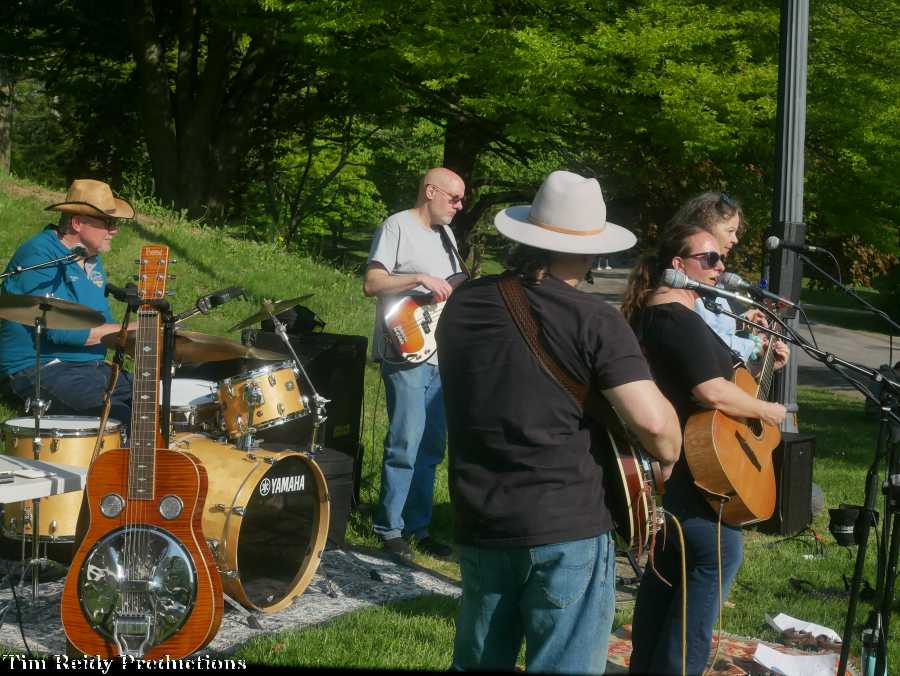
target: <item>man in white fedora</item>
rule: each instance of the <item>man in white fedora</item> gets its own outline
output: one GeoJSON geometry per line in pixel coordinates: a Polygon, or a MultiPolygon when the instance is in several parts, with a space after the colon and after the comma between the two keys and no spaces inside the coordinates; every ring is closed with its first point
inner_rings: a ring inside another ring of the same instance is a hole
{"type": "Polygon", "coordinates": [[[614,612],[615,554],[612,519],[604,501],[603,472],[591,449],[591,425],[575,396],[545,367],[527,341],[527,333],[511,315],[508,283],[523,291],[524,312],[536,321],[537,341],[571,379],[603,395],[668,474],[681,451],[680,429],[674,410],[655,385],[635,337],[619,311],[599,297],[575,289],[591,268],[597,255],[627,249],[637,241],[629,231],[606,221],[606,208],[598,181],[560,170],[547,176],[531,205],[509,207],[494,218],[498,231],[516,243],[504,275],[484,277],[464,284],[449,298],[436,331],[449,437],[449,483],[464,591],[457,621],[453,663],[455,669],[513,670],[523,639],[528,671],[568,673],[603,673],[614,612]]]}
{"type": "MultiPolygon", "coordinates": [[[[99,416],[104,408],[102,396],[107,386],[111,367],[105,362],[106,348],[100,341],[103,336],[119,330],[120,326],[113,319],[105,293],[107,277],[99,255],[110,250],[120,219],[133,219],[135,211],[126,200],[115,197],[107,183],[91,179],[79,179],[71,183],[64,201],[48,206],[47,210],[60,212],[58,224],[48,226],[20,246],[6,267],[7,272],[60,258],[80,249],[84,253],[73,261],[26,272],[7,278],[4,288],[5,294],[50,295],[59,299],[80,304],[104,314],[105,324],[89,329],[51,329],[43,331],[41,347],[41,398],[51,402],[50,414],[99,416]]],[[[19,323],[7,320],[0,322],[0,376],[11,393],[23,400],[34,396],[35,373],[34,329],[19,323]]],[[[129,426],[132,394],[130,374],[122,373],[112,396],[110,416],[129,426]]]]}

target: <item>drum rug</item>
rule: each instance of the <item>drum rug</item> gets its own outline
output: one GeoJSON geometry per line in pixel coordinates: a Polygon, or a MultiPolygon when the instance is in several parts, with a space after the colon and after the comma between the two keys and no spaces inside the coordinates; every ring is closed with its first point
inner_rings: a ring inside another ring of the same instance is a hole
{"type": "MultiPolygon", "coordinates": [[[[291,629],[301,629],[362,608],[427,594],[460,595],[460,589],[453,581],[419,567],[400,565],[373,552],[354,550],[328,550],[323,552],[320,566],[308,587],[287,608],[275,613],[252,613],[261,628],[251,628],[246,611],[237,610],[226,603],[223,621],[215,639],[201,653],[211,655],[223,655],[233,652],[242,644],[260,635],[291,629]]],[[[38,601],[33,601],[29,576],[24,587],[16,588],[24,635],[31,651],[49,654],[65,653],[65,638],[60,621],[60,600],[65,578],[40,583],[38,601]]],[[[0,612],[2,619],[0,630],[0,646],[23,655],[25,650],[17,618],[17,607],[8,583],[4,582],[0,594],[0,612]]],[[[13,563],[0,561],[0,571],[9,570],[13,563]]]]}
{"type": "MultiPolygon", "coordinates": [[[[759,676],[772,673],[753,661],[753,657],[758,643],[762,643],[767,646],[784,654],[797,655],[821,654],[827,651],[797,649],[781,644],[766,642],[758,639],[736,636],[723,632],[721,645],[714,665],[705,672],[705,676],[742,676],[746,675],[759,676]]],[[[608,660],[621,673],[627,672],[632,650],[631,637],[631,625],[622,625],[610,638],[608,660]]],[[[715,654],[717,641],[716,635],[714,632],[711,656],[715,654]]],[[[853,675],[853,667],[848,665],[848,674],[853,675]]],[[[837,653],[835,657],[835,671],[837,666],[837,653]]]]}

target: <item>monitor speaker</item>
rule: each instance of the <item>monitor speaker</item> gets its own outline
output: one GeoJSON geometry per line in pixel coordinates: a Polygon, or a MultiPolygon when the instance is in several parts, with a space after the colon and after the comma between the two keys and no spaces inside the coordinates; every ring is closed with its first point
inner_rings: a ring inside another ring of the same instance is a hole
{"type": "Polygon", "coordinates": [[[792,433],[782,433],[782,443],[775,449],[773,457],[775,472],[777,497],[775,511],[772,517],[758,525],[760,531],[787,536],[796,534],[809,526],[812,521],[812,478],[815,449],[815,436],[810,434],[792,433]]]}
{"type": "MultiPolygon", "coordinates": [[[[358,504],[362,463],[362,448],[360,444],[360,430],[368,338],[361,336],[321,333],[309,333],[289,336],[293,348],[318,393],[330,401],[326,407],[327,419],[319,432],[318,444],[353,458],[353,492],[358,504]]],[[[302,446],[308,444],[312,431],[312,416],[306,416],[288,423],[265,430],[262,435],[266,440],[302,446]]],[[[277,334],[248,328],[242,335],[243,344],[288,354],[288,350],[277,334]]]]}

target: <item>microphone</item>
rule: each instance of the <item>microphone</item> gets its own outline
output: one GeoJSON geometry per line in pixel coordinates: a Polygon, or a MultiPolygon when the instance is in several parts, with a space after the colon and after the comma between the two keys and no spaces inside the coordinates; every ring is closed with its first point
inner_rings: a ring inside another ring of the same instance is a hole
{"type": "Polygon", "coordinates": [[[777,295],[767,290],[754,285],[744,280],[738,275],[734,273],[724,272],[719,277],[720,282],[728,289],[734,291],[743,291],[758,299],[766,298],[781,304],[798,309],[798,304],[777,295]]]}
{"type": "Polygon", "coordinates": [[[792,251],[798,253],[815,253],[825,251],[823,248],[810,245],[784,242],[774,235],[769,237],[765,241],[765,249],[768,251],[774,251],[781,249],[792,251]]]}
{"type": "Polygon", "coordinates": [[[245,296],[245,290],[240,287],[230,287],[216,291],[197,300],[197,307],[202,314],[207,314],[212,308],[217,307],[235,298],[245,296]]]}
{"type": "Polygon", "coordinates": [[[745,296],[699,282],[688,277],[685,273],[671,269],[666,269],[663,274],[661,283],[666,286],[677,289],[685,289],[692,290],[705,295],[711,294],[728,298],[735,300],[746,305],[757,305],[753,300],[745,296]]]}

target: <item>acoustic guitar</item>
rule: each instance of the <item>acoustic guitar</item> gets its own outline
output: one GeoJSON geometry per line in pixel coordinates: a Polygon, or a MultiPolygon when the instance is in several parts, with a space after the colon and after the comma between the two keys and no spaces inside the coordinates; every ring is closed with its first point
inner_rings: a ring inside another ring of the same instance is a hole
{"type": "MultiPolygon", "coordinates": [[[[687,421],[684,434],[684,453],[696,485],[715,512],[719,512],[721,502],[725,500],[722,516],[724,522],[733,526],[741,526],[768,519],[775,511],[776,491],[773,452],[781,440],[781,433],[778,427],[757,419],[734,418],[718,410],[709,410],[694,414],[687,421]]],[[[767,399],[773,378],[775,358],[774,341],[769,341],[758,380],[744,367],[735,368],[732,382],[754,398],[767,399]]]]}
{"type": "MultiPolygon", "coordinates": [[[[436,344],[434,332],[441,313],[446,302],[435,302],[432,293],[410,295],[394,303],[386,312],[384,318],[385,333],[402,360],[412,364],[424,362],[436,351],[436,344]]],[[[468,277],[463,272],[448,276],[447,281],[454,290],[468,277]]]]}
{"type": "Polygon", "coordinates": [[[85,496],[89,512],[89,527],[71,562],[61,601],[62,623],[68,640],[77,651],[106,658],[119,655],[152,660],[167,655],[176,660],[204,647],[217,633],[223,614],[222,582],[201,529],[202,510],[207,492],[207,475],[201,464],[190,455],[164,448],[159,425],[158,392],[161,337],[160,313],[151,302],[165,297],[169,248],[162,246],[144,246],[141,251],[139,293],[143,303],[138,311],[134,366],[131,448],[111,450],[99,455],[88,471],[85,496]]]}

